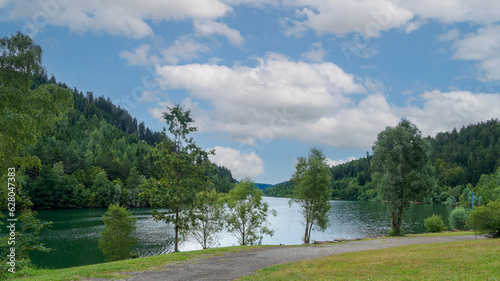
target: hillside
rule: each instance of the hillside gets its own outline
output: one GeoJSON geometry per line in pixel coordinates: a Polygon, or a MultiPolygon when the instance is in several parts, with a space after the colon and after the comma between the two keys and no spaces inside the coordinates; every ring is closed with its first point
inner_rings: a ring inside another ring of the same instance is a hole
{"type": "MultiPolygon", "coordinates": [[[[156,143],[169,140],[163,132],[155,132],[131,116],[127,111],[101,96],[96,98],[92,92],[84,94],[75,88],[73,92],[74,108],[57,124],[55,129],[44,134],[35,145],[26,149],[24,154],[39,157],[42,167],[25,170],[22,178],[23,194],[31,198],[35,209],[74,208],[103,208],[112,203],[118,203],[130,207],[143,207],[149,204],[139,196],[141,183],[146,179],[156,175],[149,153],[156,143]]],[[[228,191],[235,181],[227,167],[218,167],[219,173],[211,176],[218,191],[228,191]]],[[[58,83],[54,77],[48,79],[44,72],[35,79],[32,88],[45,84],[56,84],[61,87],[68,88],[64,83],[58,83]]]]}
{"type": "MultiPolygon", "coordinates": [[[[500,181],[497,177],[500,164],[500,120],[490,120],[485,122],[474,124],[449,132],[438,133],[434,138],[428,137],[427,139],[431,145],[431,160],[434,166],[438,185],[429,197],[420,199],[430,203],[443,203],[452,195],[457,202],[462,197],[464,201],[468,200],[469,192],[475,190],[484,198],[496,198],[500,193],[500,188],[497,196],[495,187],[500,186],[500,181]],[[485,185],[490,187],[484,189],[485,185]]],[[[372,156],[367,153],[365,157],[335,166],[331,168],[333,193],[331,197],[347,200],[362,200],[377,199],[377,192],[371,181],[371,174],[370,163],[372,156]]],[[[266,189],[265,195],[283,197],[292,194],[293,184],[289,182],[285,182],[266,189]]]]}

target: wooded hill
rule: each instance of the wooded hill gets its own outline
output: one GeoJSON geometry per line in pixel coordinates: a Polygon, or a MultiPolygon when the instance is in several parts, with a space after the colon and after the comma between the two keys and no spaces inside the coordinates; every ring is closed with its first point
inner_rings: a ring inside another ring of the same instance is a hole
{"type": "MultiPolygon", "coordinates": [[[[431,145],[431,157],[435,170],[437,185],[430,196],[419,199],[429,203],[435,203],[459,201],[462,197],[462,203],[467,203],[470,199],[470,191],[476,191],[475,195],[480,196],[483,203],[500,198],[500,121],[495,119],[464,127],[457,131],[455,128],[452,132],[439,133],[434,137],[426,137],[431,145]]],[[[348,200],[361,200],[378,199],[376,187],[372,184],[370,162],[373,156],[368,154],[364,157],[344,164],[331,167],[333,198],[348,200]]],[[[285,197],[291,194],[293,190],[293,182],[284,182],[264,190],[267,196],[285,197]]]]}
{"type": "MultiPolygon", "coordinates": [[[[163,140],[169,141],[168,137],[162,132],[153,131],[128,113],[125,109],[115,105],[103,96],[95,97],[92,92],[83,93],[73,88],[74,108],[69,110],[67,116],[60,121],[53,130],[44,134],[35,145],[25,150],[25,154],[38,157],[41,161],[41,167],[28,169],[20,176],[23,194],[31,199],[36,209],[73,208],[104,208],[113,202],[129,207],[148,207],[147,201],[139,196],[141,183],[156,174],[150,155],[151,147],[163,140]]],[[[218,166],[218,173],[211,176],[217,190],[227,192],[235,181],[227,168],[218,166]]],[[[54,77],[49,78],[43,73],[34,79],[32,89],[45,84],[56,84],[61,87],[68,88],[64,83],[58,83],[54,77]]]]}

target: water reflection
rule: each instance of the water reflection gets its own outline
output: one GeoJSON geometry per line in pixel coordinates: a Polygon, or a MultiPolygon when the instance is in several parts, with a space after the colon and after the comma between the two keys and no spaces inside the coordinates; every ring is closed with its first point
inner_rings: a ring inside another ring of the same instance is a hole
{"type": "MultiPolygon", "coordinates": [[[[105,213],[105,209],[98,210],[61,210],[39,211],[39,218],[55,222],[52,231],[43,233],[41,239],[47,246],[56,249],[48,253],[33,253],[32,258],[36,264],[44,267],[61,268],[103,262],[104,257],[98,247],[98,239],[103,226],[102,217],[105,213]]],[[[344,239],[380,236],[388,233],[390,229],[390,216],[386,204],[375,202],[331,201],[332,208],[329,214],[331,224],[325,232],[313,231],[311,238],[317,241],[340,238],[344,239]]],[[[136,235],[139,239],[138,250],[140,256],[150,256],[168,253],[173,251],[174,233],[173,227],[162,222],[155,222],[151,215],[151,208],[130,209],[133,216],[138,218],[136,235]]],[[[273,237],[265,236],[262,243],[272,245],[283,244],[287,245],[301,244],[305,226],[300,211],[300,207],[297,203],[289,206],[288,199],[280,198],[264,198],[278,213],[276,217],[269,217],[269,222],[276,231],[273,237]]],[[[430,205],[414,204],[403,218],[403,229],[408,233],[420,233],[425,231],[423,220],[435,213],[443,216],[446,224],[449,210],[445,205],[430,205]]],[[[218,246],[230,246],[238,244],[236,238],[227,233],[221,233],[218,246]]],[[[201,249],[200,245],[192,241],[186,241],[179,246],[181,251],[201,249]]]]}

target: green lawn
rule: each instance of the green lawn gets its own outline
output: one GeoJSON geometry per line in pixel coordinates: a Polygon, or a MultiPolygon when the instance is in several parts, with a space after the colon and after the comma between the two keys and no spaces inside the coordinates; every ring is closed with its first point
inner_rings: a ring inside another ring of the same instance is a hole
{"type": "MultiPolygon", "coordinates": [[[[500,280],[500,260],[500,240],[479,240],[472,241],[441,244],[421,245],[340,255],[309,261],[269,267],[259,272],[256,276],[248,277],[242,280],[341,280],[366,279],[413,280],[419,277],[426,279],[441,280],[473,280],[500,280]]],[[[243,251],[262,246],[235,246],[177,253],[84,266],[62,269],[41,269],[24,271],[23,275],[7,273],[7,277],[14,278],[25,277],[21,280],[78,280],[82,278],[126,278],[125,272],[130,272],[160,269],[171,263],[204,258],[229,252],[243,251]]],[[[411,236],[447,236],[473,234],[473,232],[457,232],[451,233],[420,234],[411,236]]]]}
{"type": "Polygon", "coordinates": [[[268,267],[256,273],[256,275],[244,277],[240,280],[353,280],[500,280],[500,240],[475,240],[459,242],[419,245],[401,247],[379,250],[364,251],[333,256],[312,260],[268,267]]]}

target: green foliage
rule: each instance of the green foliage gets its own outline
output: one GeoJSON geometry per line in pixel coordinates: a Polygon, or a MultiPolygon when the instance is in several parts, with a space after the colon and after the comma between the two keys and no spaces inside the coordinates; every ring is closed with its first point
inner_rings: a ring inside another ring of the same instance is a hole
{"type": "Polygon", "coordinates": [[[410,201],[415,200],[420,200],[431,191],[434,186],[433,170],[429,160],[430,147],[427,141],[421,137],[421,134],[415,125],[406,120],[402,120],[395,128],[388,127],[378,135],[377,141],[373,147],[374,155],[371,163],[373,172],[373,178],[377,186],[382,199],[387,200],[392,216],[392,228],[395,233],[399,233],[402,223],[402,217],[403,211],[409,208],[410,201]]]}
{"type": "Polygon", "coordinates": [[[428,232],[433,232],[433,233],[437,232],[441,232],[446,230],[446,227],[443,221],[443,220],[442,216],[434,214],[433,215],[429,217],[424,220],[424,225],[426,228],[428,232]]]}
{"type": "Polygon", "coordinates": [[[481,206],[471,211],[469,216],[468,225],[469,226],[475,229],[478,233],[483,234],[491,238],[500,238],[500,200],[495,202],[490,202],[485,206],[481,206]]]}
{"type": "Polygon", "coordinates": [[[450,211],[449,220],[450,228],[453,229],[466,230],[466,223],[469,216],[469,213],[465,208],[461,207],[456,207],[451,213],[450,211]]]}
{"type": "Polygon", "coordinates": [[[453,207],[457,205],[457,202],[454,196],[452,195],[450,196],[446,199],[446,200],[445,204],[451,207],[453,207]]]}
{"type": "Polygon", "coordinates": [[[262,201],[263,192],[255,187],[253,182],[247,178],[238,183],[229,193],[227,197],[227,203],[228,211],[225,219],[227,224],[228,231],[232,233],[237,238],[240,245],[253,245],[260,244],[264,235],[273,235],[274,230],[270,229],[267,223],[267,218],[269,214],[276,216],[276,211],[269,208],[268,203],[262,201]]]}
{"type": "Polygon", "coordinates": [[[127,209],[116,204],[111,204],[108,209],[107,213],[102,218],[105,226],[101,233],[99,241],[99,248],[101,248],[108,261],[112,261],[121,260],[129,258],[133,255],[133,249],[138,240],[133,234],[137,227],[135,224],[136,218],[132,217],[130,212],[126,210],[127,209]]]}
{"type": "MultiPolygon", "coordinates": [[[[47,252],[52,249],[45,247],[45,244],[40,242],[39,236],[42,231],[49,231],[52,226],[52,222],[48,222],[37,219],[37,212],[32,211],[30,207],[32,204],[29,200],[25,199],[24,206],[17,218],[17,222],[14,223],[15,229],[15,240],[8,239],[12,236],[3,237],[0,245],[3,249],[2,257],[4,258],[0,261],[5,265],[0,270],[0,279],[4,279],[6,276],[19,276],[20,273],[27,271],[35,267],[31,262],[28,254],[33,251],[38,251],[47,252]],[[10,248],[15,248],[15,266],[16,274],[14,275],[10,272],[7,272],[7,262],[10,262],[10,248]]],[[[11,229],[11,222],[4,226],[0,221],[0,225],[7,228],[9,232],[14,230],[14,228],[11,229]]],[[[4,216],[0,214],[0,218],[4,219],[4,216]]]]}
{"type": "Polygon", "coordinates": [[[330,200],[332,192],[330,186],[331,176],[329,168],[325,162],[325,157],[321,150],[317,148],[312,148],[308,158],[299,157],[296,167],[296,171],[292,177],[292,181],[296,184],[293,191],[293,196],[290,202],[296,202],[302,207],[301,211],[305,220],[305,233],[303,237],[304,243],[309,243],[311,232],[314,227],[322,231],[326,230],[328,223],[328,212],[331,208],[330,200]]]}
{"type": "Polygon", "coordinates": [[[291,197],[292,193],[293,193],[294,185],[291,181],[287,181],[272,186],[268,188],[263,191],[265,196],[272,197],[291,197]]]}
{"type": "Polygon", "coordinates": [[[200,192],[208,190],[212,187],[212,183],[208,180],[208,175],[214,172],[214,168],[208,160],[208,153],[204,151],[196,145],[192,138],[186,136],[191,132],[196,131],[196,127],[190,127],[190,123],[194,122],[190,115],[190,111],[184,111],[182,107],[177,105],[172,108],[169,108],[170,112],[163,115],[169,127],[169,131],[173,136],[173,142],[169,141],[164,141],[154,148],[152,152],[154,163],[158,170],[158,179],[149,178],[142,186],[144,191],[143,195],[147,197],[151,205],[155,207],[167,207],[170,211],[164,212],[153,211],[153,216],[155,220],[163,221],[166,223],[173,223],[175,230],[175,251],[178,252],[179,230],[184,231],[188,229],[189,225],[189,221],[193,220],[196,200],[196,195],[200,192]]]}
{"type": "Polygon", "coordinates": [[[33,42],[31,38],[18,32],[15,36],[0,38],[0,101],[0,123],[2,124],[0,132],[0,168],[2,175],[7,167],[24,166],[40,166],[40,160],[36,157],[29,155],[20,155],[24,149],[36,143],[37,139],[41,137],[43,132],[53,128],[56,122],[62,119],[63,117],[73,105],[70,91],[55,85],[44,85],[34,89],[30,88],[34,75],[38,75],[42,70],[41,61],[42,51],[40,47],[33,42]]]}
{"type": "Polygon", "coordinates": [[[195,206],[193,210],[194,214],[187,228],[181,231],[181,236],[193,239],[195,241],[201,245],[203,249],[207,249],[216,245],[219,238],[218,234],[223,230],[224,225],[225,207],[222,194],[217,193],[215,189],[214,189],[210,191],[203,191],[197,194],[196,199],[195,206]]]}

